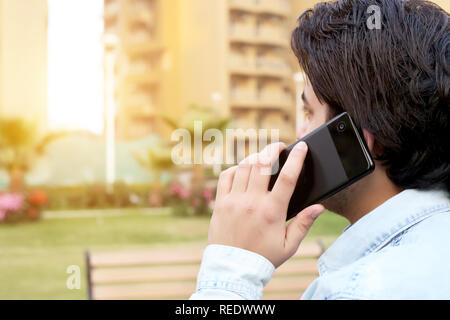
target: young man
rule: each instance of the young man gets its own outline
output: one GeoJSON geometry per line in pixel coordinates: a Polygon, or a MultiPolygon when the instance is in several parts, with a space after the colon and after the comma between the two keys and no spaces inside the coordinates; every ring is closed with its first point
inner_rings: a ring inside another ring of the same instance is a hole
{"type": "Polygon", "coordinates": [[[274,270],[293,255],[315,220],[326,208],[347,218],[351,224],[319,260],[320,276],[303,295],[303,299],[450,299],[450,237],[449,160],[450,60],[450,22],[448,13],[427,1],[387,0],[342,0],[337,2],[320,3],[300,16],[298,26],[292,34],[292,48],[308,78],[308,83],[303,95],[308,118],[303,134],[311,131],[343,111],[347,111],[362,130],[369,149],[376,160],[375,172],[320,204],[305,209],[286,227],[285,220],[288,204],[307,152],[307,146],[302,142],[291,153],[273,190],[268,192],[269,177],[261,172],[278,158],[284,144],[270,145],[259,154],[257,165],[250,158],[222,173],[219,180],[216,204],[209,231],[209,245],[205,250],[196,290],[191,299],[259,299],[274,270]],[[371,4],[380,8],[381,29],[372,29],[367,27],[371,4]]]}

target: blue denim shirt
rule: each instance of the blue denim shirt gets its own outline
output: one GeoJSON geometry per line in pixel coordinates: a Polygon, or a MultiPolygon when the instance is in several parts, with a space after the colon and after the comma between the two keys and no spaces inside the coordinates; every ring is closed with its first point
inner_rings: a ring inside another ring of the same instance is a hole
{"type": "MultiPolygon", "coordinates": [[[[444,191],[430,191],[406,190],[393,197],[345,229],[343,233],[325,252],[319,259],[319,276],[303,294],[302,299],[450,299],[450,201],[448,193],[444,191]]],[[[233,247],[217,245],[209,245],[204,252],[203,259],[197,281],[197,289],[190,299],[260,299],[265,285],[270,281],[275,268],[267,259],[253,252],[233,247]]]]}

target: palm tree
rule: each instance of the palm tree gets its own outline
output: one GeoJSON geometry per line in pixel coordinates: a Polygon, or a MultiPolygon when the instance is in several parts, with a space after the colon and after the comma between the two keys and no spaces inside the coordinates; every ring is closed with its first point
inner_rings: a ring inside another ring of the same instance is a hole
{"type": "Polygon", "coordinates": [[[171,153],[172,147],[169,142],[164,141],[160,140],[156,146],[151,147],[144,152],[134,152],[134,155],[139,164],[143,167],[153,172],[155,177],[154,189],[150,200],[153,206],[160,206],[163,204],[162,189],[162,182],[161,180],[163,173],[168,171],[173,168],[174,165],[172,160],[171,153]]]}
{"type": "Polygon", "coordinates": [[[0,118],[0,168],[7,171],[10,179],[9,188],[10,192],[22,192],[25,186],[24,176],[32,167],[36,158],[43,155],[48,144],[58,138],[68,133],[62,132],[52,133],[42,137],[39,136],[36,122],[31,121],[21,118],[0,118]]]}
{"type": "MultiPolygon", "coordinates": [[[[201,134],[203,138],[204,132],[210,129],[217,129],[223,132],[227,128],[230,121],[229,117],[218,116],[216,112],[210,108],[206,107],[202,107],[194,104],[189,107],[182,118],[175,120],[165,116],[161,116],[162,120],[173,129],[185,129],[190,133],[191,139],[190,145],[193,149],[194,145],[193,139],[195,135],[194,126],[195,121],[202,121],[202,130],[201,134]]],[[[193,167],[192,189],[201,188],[204,184],[204,168],[202,164],[194,164],[193,167]]],[[[202,143],[206,145],[206,143],[202,138],[202,143]]],[[[194,155],[194,152],[190,153],[194,155]]]]}

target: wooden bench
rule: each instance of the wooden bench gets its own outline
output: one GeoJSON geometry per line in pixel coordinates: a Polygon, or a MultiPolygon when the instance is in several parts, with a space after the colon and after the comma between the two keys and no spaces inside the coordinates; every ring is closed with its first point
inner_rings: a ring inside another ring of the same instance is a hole
{"type": "MultiPolygon", "coordinates": [[[[112,300],[117,299],[187,299],[195,292],[196,284],[196,278],[198,274],[204,247],[170,250],[153,250],[133,252],[93,253],[86,252],[88,299],[112,300]]],[[[299,299],[305,290],[318,275],[317,259],[324,251],[323,245],[318,241],[317,243],[303,243],[296,254],[282,266],[276,270],[273,278],[266,287],[264,291],[263,299],[299,299]]]]}

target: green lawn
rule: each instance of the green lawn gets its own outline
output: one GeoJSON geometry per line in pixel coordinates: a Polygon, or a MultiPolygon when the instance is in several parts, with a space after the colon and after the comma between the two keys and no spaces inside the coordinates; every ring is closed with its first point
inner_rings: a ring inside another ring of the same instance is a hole
{"type": "MultiPolygon", "coordinates": [[[[152,214],[144,213],[140,210],[126,210],[122,216],[109,215],[106,211],[105,216],[100,217],[42,220],[38,222],[18,225],[0,225],[0,299],[86,299],[84,256],[84,250],[104,251],[115,250],[138,249],[175,245],[184,245],[190,243],[205,243],[210,219],[204,218],[181,218],[166,214],[167,210],[160,211],[156,210],[152,214]],[[82,285],[81,290],[70,290],[66,288],[66,282],[68,275],[66,271],[69,265],[77,265],[81,267],[82,273],[82,285]]],[[[310,232],[307,242],[319,237],[325,240],[327,244],[341,233],[347,224],[345,220],[338,216],[330,213],[326,213],[318,219],[310,232]]]]}

